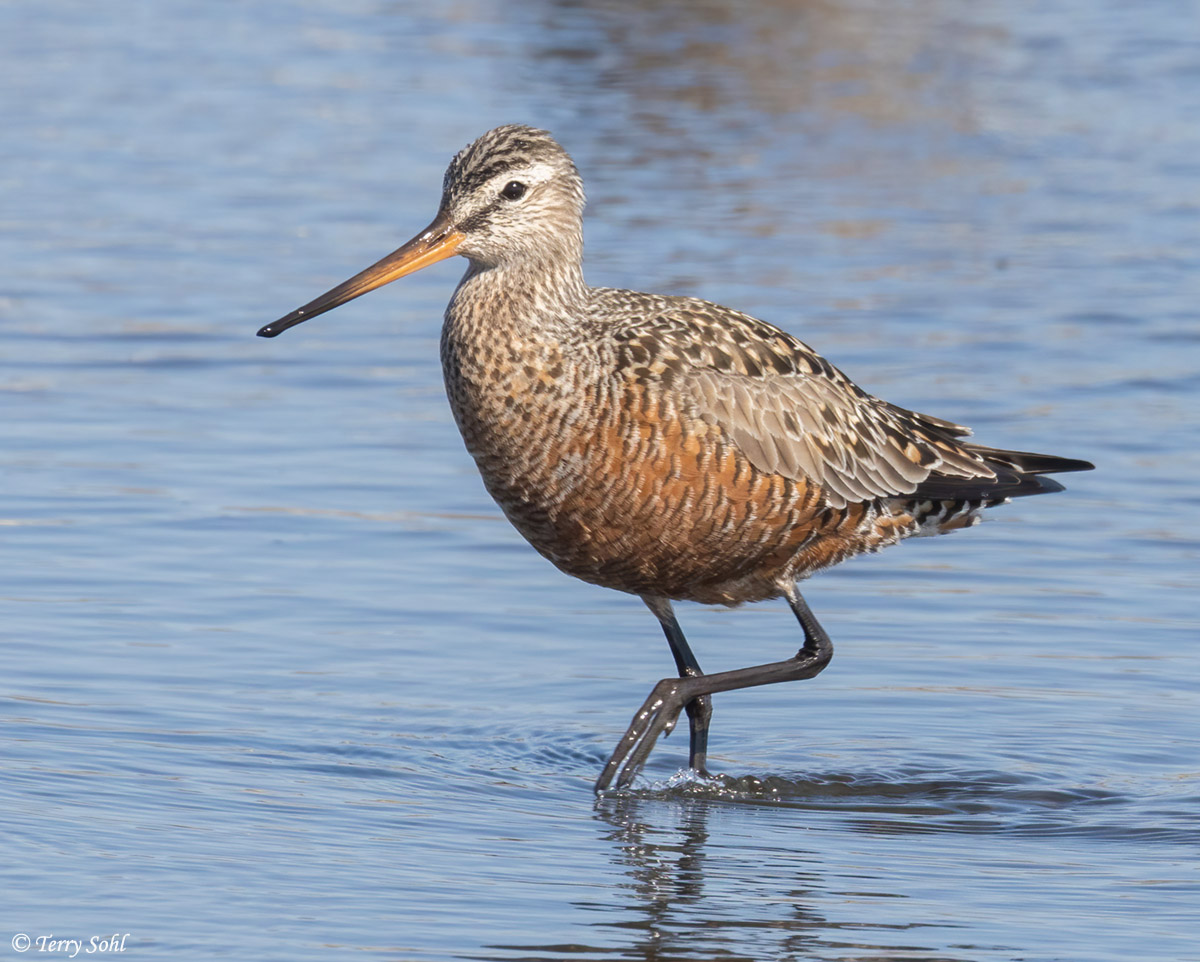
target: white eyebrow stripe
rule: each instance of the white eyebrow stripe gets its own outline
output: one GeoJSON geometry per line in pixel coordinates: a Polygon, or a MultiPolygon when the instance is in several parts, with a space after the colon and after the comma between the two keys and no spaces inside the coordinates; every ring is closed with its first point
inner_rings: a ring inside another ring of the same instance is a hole
{"type": "Polygon", "coordinates": [[[512,169],[496,175],[493,180],[500,188],[513,180],[522,180],[526,178],[532,181],[542,181],[550,179],[556,174],[556,168],[543,162],[537,162],[525,167],[517,169],[512,169]]]}

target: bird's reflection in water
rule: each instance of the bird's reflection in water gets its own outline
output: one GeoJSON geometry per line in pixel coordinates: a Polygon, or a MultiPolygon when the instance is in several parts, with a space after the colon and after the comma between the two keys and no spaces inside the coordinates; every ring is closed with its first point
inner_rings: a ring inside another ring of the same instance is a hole
{"type": "MultiPolygon", "coordinates": [[[[924,880],[925,863],[889,840],[915,833],[930,837],[927,846],[937,847],[937,837],[1010,833],[1021,823],[1033,834],[1070,834],[1080,807],[1120,805],[1120,797],[1096,789],[1056,787],[1030,775],[910,765],[882,771],[726,776],[702,779],[686,773],[627,792],[601,794],[593,807],[600,842],[608,846],[617,881],[608,880],[603,901],[573,901],[573,907],[596,915],[594,944],[494,946],[505,953],[494,958],[533,960],[565,959],[730,960],[793,959],[802,960],[919,959],[923,962],[959,962],[972,957],[945,952],[945,925],[926,903],[910,901],[915,874],[924,880]],[[853,845],[852,870],[847,870],[847,851],[822,849],[844,845],[846,829],[864,840],[853,845]]],[[[975,947],[975,951],[1003,951],[1003,946],[975,947]]]]}
{"type": "MultiPolygon", "coordinates": [[[[602,797],[596,804],[596,817],[605,825],[604,838],[613,845],[613,858],[629,876],[626,918],[618,924],[639,941],[629,957],[652,959],[693,959],[782,957],[804,953],[827,927],[827,920],[814,908],[813,891],[819,887],[819,873],[812,867],[816,857],[798,846],[787,853],[788,864],[762,892],[747,892],[737,881],[743,873],[729,871],[729,860],[742,861],[747,853],[740,840],[732,848],[722,832],[712,835],[709,822],[720,819],[729,802],[717,798],[680,794],[666,805],[661,798],[630,795],[602,797]]],[[[714,791],[712,785],[697,789],[704,794],[714,791]]]]}

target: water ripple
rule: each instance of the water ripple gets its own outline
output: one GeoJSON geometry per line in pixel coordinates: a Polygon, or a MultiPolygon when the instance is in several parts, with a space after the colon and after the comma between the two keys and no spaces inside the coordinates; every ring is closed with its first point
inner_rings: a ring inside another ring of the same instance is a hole
{"type": "Polygon", "coordinates": [[[1154,842],[1195,845],[1200,842],[1200,822],[1194,816],[1200,797],[1189,795],[1151,798],[1096,787],[1051,784],[1048,779],[1003,772],[971,770],[932,771],[909,767],[889,771],[822,774],[700,777],[688,771],[626,791],[605,793],[602,805],[623,798],[657,798],[665,800],[702,800],[797,809],[841,817],[855,831],[892,835],[975,834],[1023,837],[1073,837],[1139,844],[1154,842]]]}

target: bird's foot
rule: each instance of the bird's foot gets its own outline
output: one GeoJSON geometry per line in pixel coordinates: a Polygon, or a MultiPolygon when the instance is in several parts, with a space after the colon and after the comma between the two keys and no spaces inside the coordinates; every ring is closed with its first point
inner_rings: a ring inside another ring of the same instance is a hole
{"type": "MultiPolygon", "coordinates": [[[[643,767],[659,736],[671,734],[681,712],[696,696],[697,678],[668,678],[660,681],[635,715],[625,734],[618,743],[595,785],[596,792],[608,789],[615,778],[618,790],[628,787],[643,767]]],[[[703,758],[700,759],[700,774],[705,775],[703,758]]]]}

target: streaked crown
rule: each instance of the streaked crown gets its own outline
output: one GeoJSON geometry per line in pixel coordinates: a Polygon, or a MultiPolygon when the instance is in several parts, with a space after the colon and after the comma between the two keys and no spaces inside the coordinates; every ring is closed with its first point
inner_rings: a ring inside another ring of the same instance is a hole
{"type": "Polygon", "coordinates": [[[466,238],[459,251],[478,263],[488,266],[523,261],[582,259],[582,213],[585,202],[582,180],[572,159],[547,131],[516,124],[496,127],[457,153],[445,173],[441,211],[466,238]]]}

